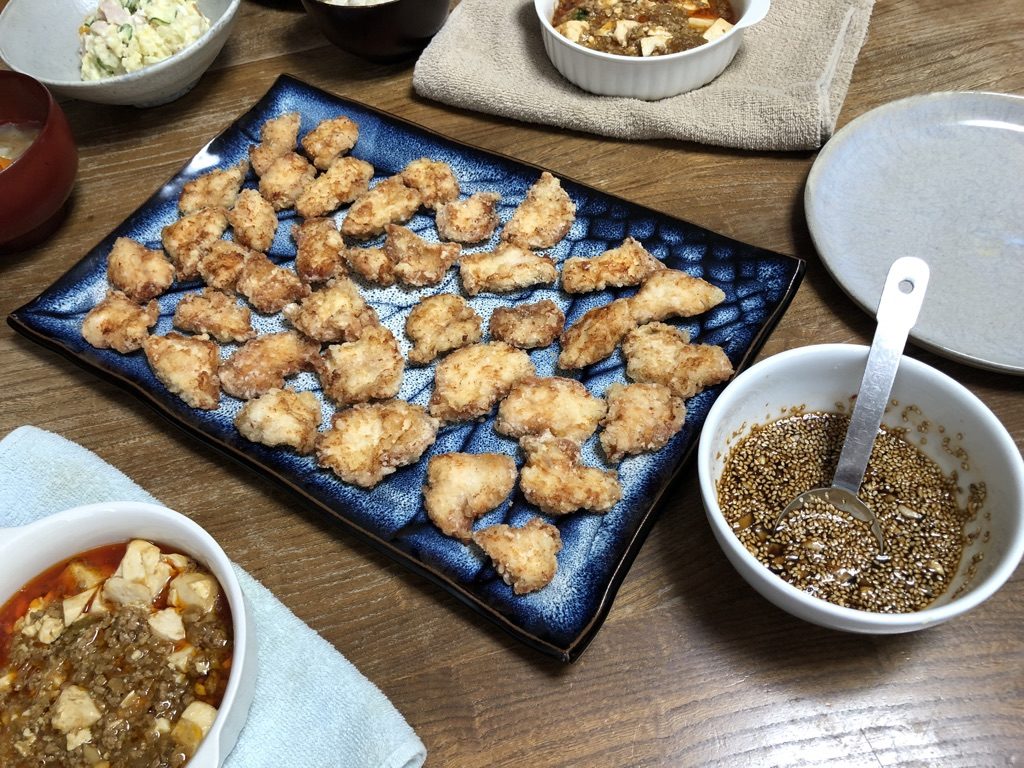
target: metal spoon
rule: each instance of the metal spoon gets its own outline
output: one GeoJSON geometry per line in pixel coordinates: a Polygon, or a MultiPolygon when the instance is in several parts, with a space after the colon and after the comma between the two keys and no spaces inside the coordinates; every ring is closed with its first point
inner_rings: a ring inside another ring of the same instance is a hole
{"type": "Polygon", "coordinates": [[[876,515],[857,495],[877,436],[909,332],[917,320],[929,279],[928,264],[917,257],[902,257],[894,262],[889,270],[876,313],[877,324],[860,387],[831,486],[813,489],[800,494],[783,509],[775,522],[775,530],[786,516],[804,507],[809,499],[817,498],[862,521],[868,523],[879,544],[880,553],[885,554],[885,540],[876,515]]]}

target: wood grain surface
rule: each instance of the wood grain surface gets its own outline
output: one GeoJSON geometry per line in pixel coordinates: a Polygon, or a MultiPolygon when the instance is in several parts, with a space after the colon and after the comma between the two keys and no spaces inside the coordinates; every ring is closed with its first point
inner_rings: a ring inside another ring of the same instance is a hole
{"type": "MultiPolygon", "coordinates": [[[[389,695],[428,746],[430,766],[1007,766],[1024,764],[1024,574],[1019,570],[1002,590],[971,614],[920,634],[864,638],[819,629],[780,612],[754,593],[726,562],[705,521],[693,464],[685,468],[664,498],[661,515],[623,585],[604,627],[579,663],[565,667],[517,644],[441,591],[316,518],[260,477],[202,447],[111,386],[18,336],[0,327],[0,435],[25,423],[52,430],[98,453],[168,505],[200,521],[237,560],[389,695]]],[[[463,141],[511,155],[744,241],[807,259],[807,276],[791,307],[766,345],[763,356],[812,342],[868,342],[873,324],[829,278],[809,240],[802,208],[803,185],[815,153],[750,153],[666,141],[629,143],[484,116],[421,100],[411,90],[411,64],[374,66],[327,45],[298,4],[244,1],[232,39],[196,89],[170,105],[144,110],[68,102],[64,106],[80,147],[80,169],[69,218],[45,245],[0,261],[0,313],[5,315],[47,287],[285,72],[340,95],[355,98],[463,141]]],[[[1019,0],[981,0],[957,7],[946,0],[879,0],[839,124],[891,100],[934,90],[1024,91],[1024,19],[1019,0]]],[[[1024,387],[1021,379],[972,369],[912,348],[911,353],[964,383],[996,413],[1020,445],[1024,442],[1024,387]]]]}

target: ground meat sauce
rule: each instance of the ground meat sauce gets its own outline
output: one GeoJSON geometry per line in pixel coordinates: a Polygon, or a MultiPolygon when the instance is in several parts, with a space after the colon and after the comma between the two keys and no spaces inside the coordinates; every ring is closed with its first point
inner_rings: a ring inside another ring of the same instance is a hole
{"type": "Polygon", "coordinates": [[[214,577],[192,559],[146,542],[135,541],[88,551],[39,575],[0,608],[0,767],[15,768],[58,766],[73,768],[177,768],[186,764],[212,723],[226,687],[232,659],[231,616],[214,577]]]}
{"type": "Polygon", "coordinates": [[[574,42],[600,52],[632,56],[659,56],[689,50],[716,39],[730,30],[737,19],[728,0],[558,0],[552,22],[558,32],[574,42]]]}

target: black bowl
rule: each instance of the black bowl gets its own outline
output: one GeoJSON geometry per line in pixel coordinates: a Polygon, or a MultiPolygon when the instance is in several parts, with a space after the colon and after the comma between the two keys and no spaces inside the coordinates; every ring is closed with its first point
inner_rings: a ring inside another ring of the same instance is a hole
{"type": "Polygon", "coordinates": [[[422,50],[445,22],[449,7],[449,0],[390,0],[372,5],[356,6],[335,5],[321,0],[301,0],[307,12],[314,19],[328,40],[343,50],[366,59],[377,62],[394,62],[413,56],[422,50]]]}

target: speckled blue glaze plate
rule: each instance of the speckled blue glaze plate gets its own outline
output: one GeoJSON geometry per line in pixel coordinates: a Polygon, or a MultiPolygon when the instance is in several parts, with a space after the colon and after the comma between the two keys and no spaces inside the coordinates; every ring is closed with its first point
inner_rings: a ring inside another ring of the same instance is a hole
{"type": "MultiPolygon", "coordinates": [[[[393,174],[422,155],[451,163],[466,194],[490,189],[501,193],[501,219],[507,220],[541,170],[452,140],[357,103],[336,97],[284,75],[257,104],[204,148],[177,174],[44,293],[7,319],[16,330],[118,384],[192,435],[287,488],[320,513],[343,524],[398,561],[435,582],[521,640],[543,652],[568,661],[576,659],[596,634],[626,573],[653,522],[657,500],[694,446],[707,412],[722,387],[711,388],[688,401],[685,428],[661,452],[625,459],[618,468],[624,497],[608,515],[578,514],[554,520],[564,540],[557,573],[551,585],[528,596],[515,596],[478,550],[441,534],[425,516],[421,494],[428,456],[449,451],[504,452],[523,462],[515,442],[495,434],[491,420],[443,427],[434,446],[417,464],[403,468],[369,491],[347,485],[309,458],[245,441],[236,431],[232,421],[242,402],[224,395],[218,411],[196,411],[168,392],[151,372],[142,352],[125,355],[90,347],[80,336],[81,321],[107,291],[106,258],[116,237],[126,236],[159,248],[161,228],[177,218],[176,205],[183,183],[216,167],[229,167],[245,156],[265,120],[293,110],[302,113],[301,136],[323,119],[344,113],[360,125],[360,137],[353,154],[373,164],[379,178],[393,174]]],[[[696,340],[723,346],[737,370],[748,365],[786,308],[803,275],[804,262],[745,245],[562,178],[579,211],[569,235],[549,253],[557,259],[596,255],[631,234],[670,266],[707,279],[724,289],[727,300],[705,315],[680,324],[696,340]]],[[[415,290],[362,286],[366,297],[408,353],[410,345],[404,334],[405,317],[420,298],[433,293],[461,291],[455,268],[438,287],[415,290]]],[[[570,323],[586,311],[632,289],[574,297],[546,288],[498,296],[477,296],[468,300],[486,322],[495,307],[550,297],[563,309],[570,323]]],[[[611,383],[626,380],[619,353],[585,370],[580,378],[593,393],[602,395],[611,383]]],[[[537,513],[516,491],[502,506],[478,521],[477,528],[502,521],[518,526],[537,513]]],[[[432,391],[433,368],[407,368],[399,397],[425,406],[432,391]]],[[[280,265],[295,258],[290,233],[294,213],[287,211],[268,255],[280,265]]],[[[178,283],[160,299],[161,317],[153,333],[167,334],[176,302],[199,285],[178,283]]],[[[530,353],[540,375],[554,374],[558,345],[530,353]]],[[[432,217],[420,212],[408,225],[426,238],[437,240],[432,217]]],[[[261,334],[285,328],[281,317],[253,315],[261,334]]],[[[289,385],[320,394],[314,374],[299,374],[289,385]]],[[[584,461],[602,467],[596,436],[584,446],[584,461]]],[[[469,251],[494,248],[496,238],[469,251]]],[[[324,425],[332,408],[324,404],[324,425]]]]}

